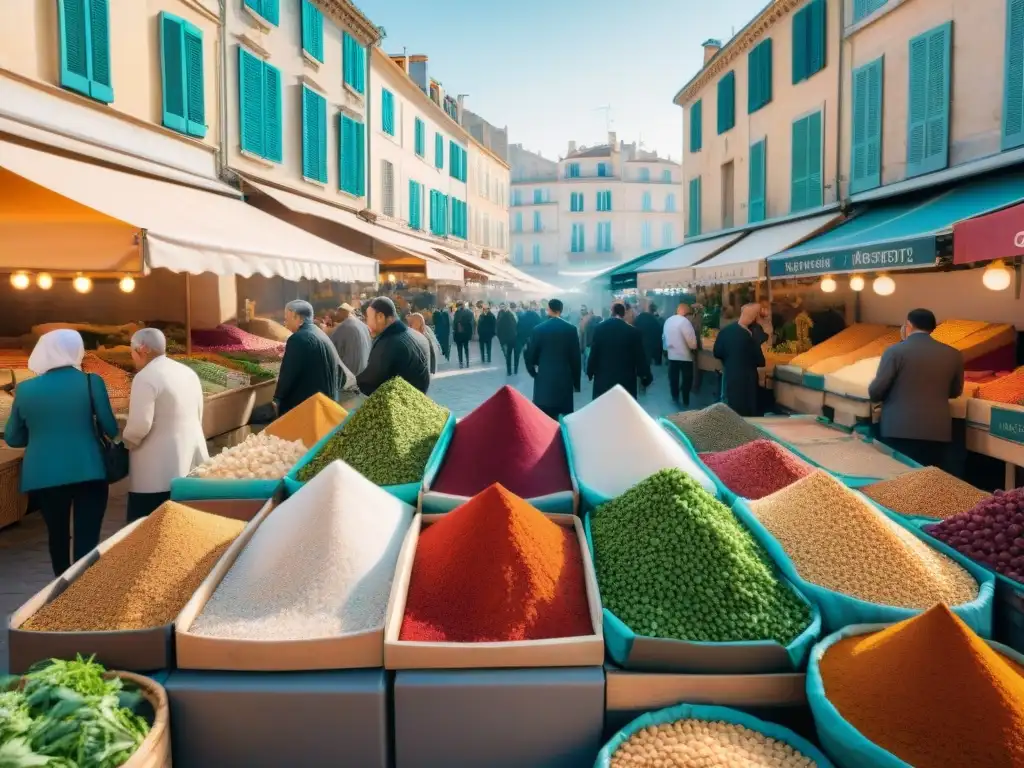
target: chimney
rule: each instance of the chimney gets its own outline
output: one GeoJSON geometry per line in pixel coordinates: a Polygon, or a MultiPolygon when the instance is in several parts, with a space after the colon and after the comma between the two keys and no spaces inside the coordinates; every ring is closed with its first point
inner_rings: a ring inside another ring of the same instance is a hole
{"type": "Polygon", "coordinates": [[[722,49],[722,42],[717,39],[707,39],[702,45],[704,56],[703,65],[706,66],[711,59],[722,49]]]}
{"type": "Polygon", "coordinates": [[[577,150],[577,145],[576,141],[572,140],[568,142],[568,155],[574,154],[577,150]]]}
{"type": "Polygon", "coordinates": [[[465,94],[459,94],[456,99],[457,107],[457,121],[461,126],[463,123],[465,94]]]}
{"type": "Polygon", "coordinates": [[[610,148],[614,151],[618,150],[617,143],[617,137],[616,132],[612,131],[608,131],[608,144],[610,148]]]}
{"type": "Polygon", "coordinates": [[[417,86],[425,93],[429,95],[429,80],[427,72],[428,57],[424,55],[414,55],[408,57],[407,71],[410,77],[417,86]]]}

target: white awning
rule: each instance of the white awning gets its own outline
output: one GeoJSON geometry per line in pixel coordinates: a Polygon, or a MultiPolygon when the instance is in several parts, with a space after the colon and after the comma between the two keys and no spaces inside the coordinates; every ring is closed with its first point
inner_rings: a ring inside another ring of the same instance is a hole
{"type": "Polygon", "coordinates": [[[745,233],[736,233],[682,245],[669,253],[642,266],[637,269],[637,288],[641,290],[661,289],[674,285],[694,283],[694,272],[692,267],[743,237],[745,233]]]}
{"type": "Polygon", "coordinates": [[[536,279],[507,263],[490,261],[467,253],[449,248],[436,248],[439,252],[447,255],[467,265],[475,271],[488,275],[490,280],[512,284],[524,292],[540,294],[549,292],[554,294],[558,289],[543,281],[536,279]]]}
{"type": "Polygon", "coordinates": [[[811,237],[823,230],[842,217],[838,212],[834,212],[766,227],[753,231],[741,240],[708,260],[694,267],[693,283],[708,284],[756,281],[765,277],[765,259],[811,237]]]}
{"type": "MultiPolygon", "coordinates": [[[[246,204],[241,200],[165,181],[160,181],[0,141],[0,166],[10,172],[85,207],[141,230],[144,239],[146,266],[196,274],[280,276],[290,280],[309,279],[321,281],[374,282],[377,276],[377,262],[339,247],[246,204]]],[[[45,241],[47,228],[59,229],[61,221],[40,217],[34,222],[20,222],[21,227],[35,225],[38,236],[45,241]]],[[[89,250],[90,242],[73,244],[80,254],[89,250]]]]}

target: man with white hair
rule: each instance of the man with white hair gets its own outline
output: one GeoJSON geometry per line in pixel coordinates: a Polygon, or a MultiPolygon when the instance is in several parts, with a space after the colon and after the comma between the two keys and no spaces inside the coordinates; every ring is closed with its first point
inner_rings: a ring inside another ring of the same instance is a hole
{"type": "Polygon", "coordinates": [[[308,301],[294,299],[285,306],[285,325],[293,333],[287,340],[274,397],[279,417],[317,393],[321,393],[333,401],[338,401],[343,383],[343,363],[330,337],[313,323],[314,309],[308,301]]]}
{"type": "Polygon", "coordinates": [[[130,450],[130,467],[127,515],[129,523],[149,514],[170,498],[170,487],[173,480],[187,475],[209,457],[203,427],[203,393],[199,378],[192,369],[166,356],[166,338],[158,328],[142,328],[131,339],[131,354],[137,372],[132,384],[128,420],[123,432],[123,440],[130,450]]]}

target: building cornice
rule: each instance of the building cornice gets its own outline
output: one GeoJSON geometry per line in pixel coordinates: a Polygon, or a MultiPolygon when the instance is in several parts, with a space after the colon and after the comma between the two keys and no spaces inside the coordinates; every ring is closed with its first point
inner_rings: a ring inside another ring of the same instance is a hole
{"type": "Polygon", "coordinates": [[[806,0],[774,0],[767,7],[724,46],[674,97],[673,102],[679,106],[684,106],[727,70],[737,58],[766,36],[774,25],[802,5],[806,0]]]}
{"type": "Polygon", "coordinates": [[[319,8],[321,12],[333,20],[336,24],[350,31],[365,47],[373,46],[379,43],[382,38],[379,28],[349,0],[312,0],[313,4],[319,8]]]}

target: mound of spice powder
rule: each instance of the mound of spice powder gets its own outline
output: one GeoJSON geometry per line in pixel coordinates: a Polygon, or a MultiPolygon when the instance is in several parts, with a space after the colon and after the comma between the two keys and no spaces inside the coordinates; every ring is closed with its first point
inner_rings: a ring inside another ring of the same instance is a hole
{"type": "Polygon", "coordinates": [[[462,496],[472,496],[497,482],[519,497],[530,498],[572,490],[567,458],[559,424],[544,413],[515,389],[506,385],[457,424],[442,467],[432,487],[436,492],[462,496]]]}
{"type": "Polygon", "coordinates": [[[716,452],[729,450],[764,437],[760,430],[723,403],[716,403],[706,408],[692,411],[684,411],[668,416],[668,420],[681,430],[690,441],[697,452],[716,452]]]}
{"type": "Polygon", "coordinates": [[[819,664],[826,696],[847,722],[856,728],[863,736],[915,768],[1007,768],[1024,765],[1024,669],[989,646],[944,605],[938,605],[922,614],[872,634],[844,638],[828,648],[819,664]]]}
{"type": "Polygon", "coordinates": [[[767,439],[760,439],[727,451],[700,454],[700,458],[718,477],[724,485],[739,496],[748,499],[760,499],[788,486],[813,471],[812,467],[779,444],[767,439]]]}
{"type": "Polygon", "coordinates": [[[531,505],[496,483],[421,531],[413,564],[400,640],[438,642],[484,642],[532,640],[593,635],[579,541],[573,529],[556,524],[531,505]]]}

